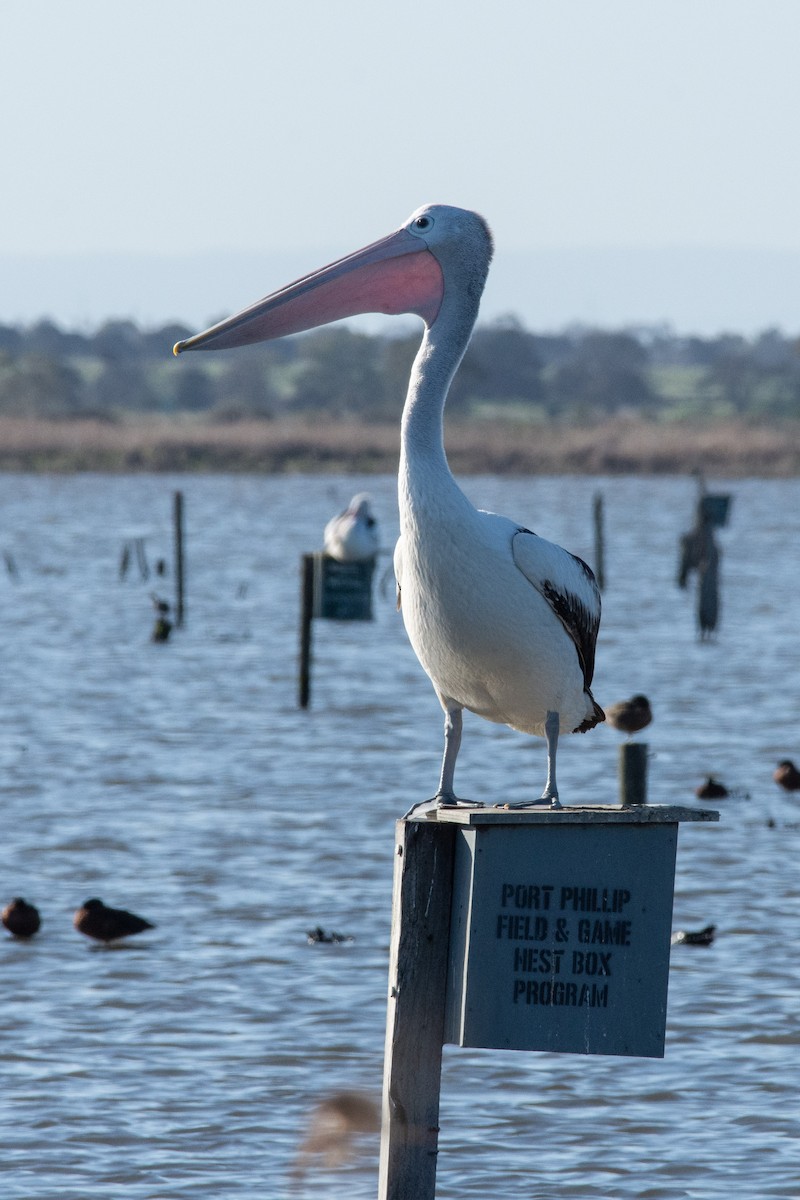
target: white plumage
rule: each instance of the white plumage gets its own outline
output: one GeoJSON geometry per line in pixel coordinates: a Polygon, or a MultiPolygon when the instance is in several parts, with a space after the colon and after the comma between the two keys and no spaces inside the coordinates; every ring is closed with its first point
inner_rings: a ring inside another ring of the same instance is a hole
{"type": "Polygon", "coordinates": [[[324,531],[324,550],[332,557],[343,562],[356,562],[374,559],[379,552],[379,538],[378,523],[372,512],[370,496],[361,492],[352,498],[347,508],[328,522],[324,531]]]}
{"type": "Polygon", "coordinates": [[[580,559],[509,519],[475,509],[455,482],[446,460],[442,432],[444,406],[450,382],[470,339],[492,254],[492,239],[485,221],[475,213],[441,204],[419,208],[398,232],[311,274],[174,349],[223,348],[276,337],[360,312],[418,313],[426,327],[412,370],[403,414],[398,492],[401,535],[394,555],[399,599],[409,639],[445,711],[445,748],[439,785],[432,804],[460,803],[454,792],[454,772],[461,736],[463,709],[548,740],[548,776],[540,802],[559,805],[555,769],[558,732],[585,731],[605,718],[590,692],[601,602],[592,571],[580,559]]]}

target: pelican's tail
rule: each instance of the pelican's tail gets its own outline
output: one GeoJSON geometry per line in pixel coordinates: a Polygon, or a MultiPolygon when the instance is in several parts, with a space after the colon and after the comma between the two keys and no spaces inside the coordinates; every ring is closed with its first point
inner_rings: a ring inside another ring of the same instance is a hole
{"type": "Polygon", "coordinates": [[[588,731],[593,728],[598,724],[606,720],[606,716],[604,710],[598,705],[589,689],[587,689],[586,693],[592,705],[593,710],[591,715],[587,716],[573,732],[578,733],[583,733],[588,731]]]}

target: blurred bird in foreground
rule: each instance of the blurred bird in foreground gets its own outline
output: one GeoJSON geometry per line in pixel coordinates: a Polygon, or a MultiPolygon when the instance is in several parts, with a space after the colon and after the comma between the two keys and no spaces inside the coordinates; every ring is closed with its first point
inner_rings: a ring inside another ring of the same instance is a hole
{"type": "Polygon", "coordinates": [[[375,558],[379,549],[378,523],[371,510],[371,502],[368,494],[362,492],[352,498],[346,510],[329,521],[324,530],[324,548],[327,554],[339,561],[346,562],[366,561],[375,558]]]}
{"type": "Polygon", "coordinates": [[[39,930],[41,923],[40,916],[37,908],[20,897],[16,897],[5,907],[0,915],[3,924],[10,933],[17,938],[24,939],[30,938],[39,930]]]}
{"type": "Polygon", "coordinates": [[[791,760],[782,760],[778,765],[773,775],[774,781],[782,788],[787,791],[792,792],[800,790],[800,771],[791,760]]]}
{"type": "Polygon", "coordinates": [[[381,1120],[379,1104],[372,1097],[361,1092],[344,1090],[333,1094],[320,1102],[312,1112],[306,1134],[300,1146],[293,1170],[293,1176],[298,1183],[311,1165],[329,1168],[341,1166],[355,1153],[355,1140],[358,1135],[375,1133],[380,1130],[381,1120]]]}
{"type": "Polygon", "coordinates": [[[694,794],[700,799],[721,799],[727,797],[729,794],[728,788],[713,776],[708,776],[703,784],[697,787],[694,794]]]}
{"type": "Polygon", "coordinates": [[[73,921],[76,930],[90,937],[108,944],[113,941],[156,927],[145,919],[123,909],[118,909],[107,906],[99,899],[93,898],[86,901],[82,907],[76,911],[73,921]]]}
{"type": "Polygon", "coordinates": [[[713,943],[715,936],[716,926],[712,924],[700,930],[694,931],[677,930],[671,937],[671,945],[681,945],[679,944],[702,946],[708,946],[713,943]]]}
{"type": "Polygon", "coordinates": [[[613,727],[629,736],[650,724],[652,720],[652,710],[647,697],[641,694],[636,694],[631,699],[615,703],[605,710],[606,719],[613,727]]]}

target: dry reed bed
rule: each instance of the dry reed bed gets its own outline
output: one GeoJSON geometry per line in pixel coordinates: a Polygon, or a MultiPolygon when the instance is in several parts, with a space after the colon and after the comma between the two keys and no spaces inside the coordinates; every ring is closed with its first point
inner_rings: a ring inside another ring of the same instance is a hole
{"type": "MultiPolygon", "coordinates": [[[[390,472],[396,470],[399,448],[398,424],[281,420],[218,424],[180,417],[167,420],[161,416],[117,423],[96,420],[40,421],[0,417],[0,470],[47,472],[221,471],[279,473],[306,471],[335,472],[390,472]]],[[[580,474],[683,473],[698,467],[714,475],[782,477],[800,474],[800,421],[771,426],[731,421],[707,425],[660,425],[640,420],[615,418],[594,426],[524,425],[492,421],[448,424],[446,441],[451,464],[456,472],[524,474],[576,473],[580,474]]]]}

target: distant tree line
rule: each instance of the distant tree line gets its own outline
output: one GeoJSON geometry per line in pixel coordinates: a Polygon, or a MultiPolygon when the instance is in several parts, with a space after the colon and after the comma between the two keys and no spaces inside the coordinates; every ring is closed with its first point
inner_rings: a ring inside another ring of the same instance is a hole
{"type": "MultiPolygon", "coordinates": [[[[196,413],[218,421],[324,413],[327,417],[382,421],[398,418],[419,336],[418,331],[398,337],[365,334],[344,326],[331,326],[300,336],[237,351],[171,357],[172,344],[192,332],[176,324],[146,331],[129,321],[111,320],[92,333],[68,332],[45,320],[26,328],[0,326],[0,415],[45,418],[92,416],[114,421],[127,413],[196,413]]],[[[524,420],[590,420],[625,412],[659,420],[730,417],[800,418],[800,340],[771,329],[752,339],[732,334],[709,338],[677,336],[664,327],[606,331],[577,327],[555,334],[535,334],[511,317],[478,326],[452,388],[447,412],[463,417],[505,415],[524,420]]]]}

